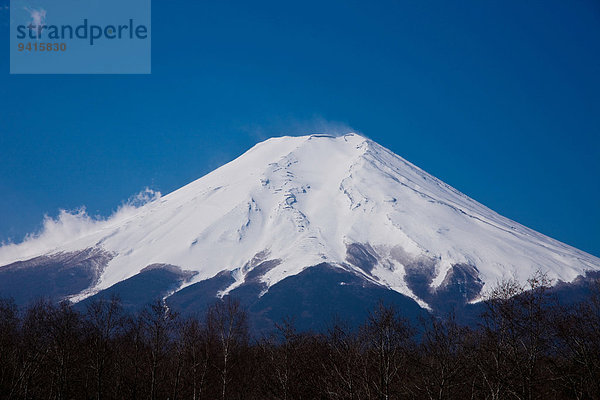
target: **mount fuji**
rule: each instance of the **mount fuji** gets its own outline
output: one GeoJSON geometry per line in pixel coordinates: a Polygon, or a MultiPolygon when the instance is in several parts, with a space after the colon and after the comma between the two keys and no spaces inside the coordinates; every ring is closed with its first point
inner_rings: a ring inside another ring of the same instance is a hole
{"type": "Polygon", "coordinates": [[[333,313],[360,314],[380,298],[397,304],[408,314],[415,315],[426,309],[436,311],[478,302],[486,291],[504,278],[523,282],[539,270],[558,283],[570,283],[600,269],[600,259],[525,227],[494,212],[369,139],[356,134],[337,136],[319,135],[273,138],[259,143],[238,158],[174,192],[162,197],[156,196],[140,207],[127,207],[106,220],[92,220],[83,213],[63,213],[58,220],[47,221],[45,230],[21,243],[0,246],[0,296],[12,296],[21,304],[42,296],[82,303],[117,292],[126,306],[134,308],[155,298],[164,298],[171,307],[186,313],[198,312],[219,297],[234,296],[242,300],[258,325],[288,315],[296,315],[310,326],[329,317],[333,313]]]}

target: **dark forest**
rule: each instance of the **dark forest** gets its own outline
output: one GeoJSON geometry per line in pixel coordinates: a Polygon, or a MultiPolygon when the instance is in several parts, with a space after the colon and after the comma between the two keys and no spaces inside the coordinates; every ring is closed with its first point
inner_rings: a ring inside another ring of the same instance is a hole
{"type": "Polygon", "coordinates": [[[9,299],[0,300],[0,399],[369,399],[600,399],[600,293],[596,288],[591,296],[578,303],[561,306],[544,276],[531,278],[525,288],[514,282],[502,282],[487,295],[484,312],[475,326],[462,326],[453,315],[423,318],[418,325],[402,318],[402,311],[380,302],[360,327],[352,327],[333,317],[324,332],[298,332],[292,318],[279,322],[268,335],[251,335],[246,312],[236,299],[226,298],[213,304],[203,315],[191,318],[175,315],[159,300],[133,315],[125,314],[117,298],[94,301],[82,312],[65,302],[59,304],[41,300],[22,310],[9,299]]]}

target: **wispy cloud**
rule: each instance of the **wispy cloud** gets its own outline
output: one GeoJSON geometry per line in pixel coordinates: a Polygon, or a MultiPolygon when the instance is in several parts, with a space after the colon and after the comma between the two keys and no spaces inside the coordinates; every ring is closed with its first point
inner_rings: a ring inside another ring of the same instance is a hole
{"type": "Polygon", "coordinates": [[[46,18],[46,10],[42,9],[32,9],[25,7],[25,10],[30,14],[31,20],[30,24],[36,26],[40,26],[45,24],[46,18]]]}
{"type": "Polygon", "coordinates": [[[60,210],[59,215],[55,218],[47,216],[44,218],[43,225],[40,231],[29,235],[20,243],[5,243],[0,246],[0,266],[20,260],[24,260],[44,254],[50,253],[66,243],[77,240],[106,227],[124,220],[134,215],[138,209],[146,204],[158,200],[162,193],[146,188],[123,203],[111,216],[104,218],[97,216],[90,216],[84,207],[74,210],[60,210]]]}
{"type": "Polygon", "coordinates": [[[317,133],[322,133],[336,136],[340,136],[349,133],[361,133],[346,122],[329,120],[319,116],[315,116],[311,118],[302,120],[290,117],[290,118],[283,117],[275,119],[259,125],[248,125],[238,128],[257,141],[262,141],[275,136],[300,136],[317,133]]]}

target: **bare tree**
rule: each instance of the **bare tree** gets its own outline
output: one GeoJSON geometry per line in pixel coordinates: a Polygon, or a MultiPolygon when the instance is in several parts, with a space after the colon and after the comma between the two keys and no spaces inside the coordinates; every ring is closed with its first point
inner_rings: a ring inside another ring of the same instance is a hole
{"type": "Polygon", "coordinates": [[[192,400],[197,400],[204,397],[205,389],[207,383],[210,358],[210,345],[205,328],[200,323],[197,318],[188,318],[179,325],[179,346],[181,347],[180,354],[183,361],[184,375],[184,382],[188,387],[192,400]]]}
{"type": "Polygon", "coordinates": [[[519,399],[543,398],[544,389],[542,369],[545,363],[545,359],[551,350],[553,334],[552,320],[557,304],[556,300],[549,290],[550,282],[546,275],[538,272],[528,280],[527,286],[521,286],[515,281],[505,281],[492,290],[486,301],[486,310],[483,316],[484,346],[485,352],[479,358],[479,368],[491,399],[498,399],[507,394],[519,399]]]}
{"type": "Polygon", "coordinates": [[[79,365],[81,365],[81,315],[75,311],[68,302],[63,302],[56,306],[49,306],[48,322],[47,326],[49,330],[50,340],[49,344],[47,361],[48,361],[47,367],[50,373],[51,381],[49,388],[51,396],[58,400],[67,399],[73,397],[74,384],[76,381],[80,371],[79,365]]]}
{"type": "Polygon", "coordinates": [[[16,304],[12,299],[0,299],[0,397],[6,398],[10,398],[14,395],[13,389],[19,378],[18,363],[19,357],[18,347],[19,337],[20,321],[16,304]]]}
{"type": "Polygon", "coordinates": [[[164,368],[165,360],[169,353],[175,325],[176,315],[171,312],[163,300],[158,300],[146,307],[140,315],[145,343],[147,347],[149,366],[150,381],[149,386],[149,396],[151,400],[156,400],[159,396],[159,389],[165,372],[164,368]]]}
{"type": "Polygon", "coordinates": [[[387,400],[396,395],[400,388],[400,377],[406,373],[408,349],[411,345],[412,330],[407,321],[399,316],[394,308],[386,306],[380,301],[375,310],[370,313],[366,323],[362,329],[362,335],[368,346],[367,352],[369,359],[374,363],[377,378],[370,380],[380,400],[387,400]]]}
{"type": "Polygon", "coordinates": [[[87,309],[85,322],[86,345],[88,352],[89,365],[94,375],[95,391],[95,399],[100,400],[104,397],[104,388],[107,377],[107,369],[111,367],[114,362],[115,352],[115,340],[123,326],[123,319],[122,308],[120,301],[117,297],[113,297],[109,300],[101,299],[92,302],[87,305],[87,309]]]}
{"type": "Polygon", "coordinates": [[[216,356],[212,358],[213,365],[219,373],[221,390],[220,395],[221,399],[225,400],[228,396],[229,385],[238,363],[239,359],[239,353],[248,345],[248,332],[247,315],[240,305],[239,301],[227,297],[223,300],[218,302],[208,309],[206,319],[209,337],[214,346],[216,356]]]}
{"type": "Polygon", "coordinates": [[[368,382],[361,378],[366,375],[368,368],[367,360],[364,356],[365,346],[363,341],[359,335],[349,327],[347,323],[336,319],[329,330],[326,338],[327,352],[323,365],[324,378],[326,379],[325,388],[325,392],[330,398],[339,399],[347,399],[351,400],[356,399],[369,398],[368,386],[368,382]]]}
{"type": "Polygon", "coordinates": [[[442,319],[432,316],[423,321],[425,325],[419,353],[418,373],[414,380],[416,385],[423,397],[440,400],[445,399],[452,399],[460,397],[471,398],[475,396],[473,392],[473,373],[470,362],[472,335],[470,329],[459,325],[456,321],[453,313],[442,319]]]}
{"type": "Polygon", "coordinates": [[[559,341],[557,345],[557,355],[560,372],[556,377],[561,383],[565,393],[577,399],[600,399],[600,348],[600,279],[591,286],[592,293],[588,300],[577,304],[573,307],[563,307],[555,324],[559,341]]]}

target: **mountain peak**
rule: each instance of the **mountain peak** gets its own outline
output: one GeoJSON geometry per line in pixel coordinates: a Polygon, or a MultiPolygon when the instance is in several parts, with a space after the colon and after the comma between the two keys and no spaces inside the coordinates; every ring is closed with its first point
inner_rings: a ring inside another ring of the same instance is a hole
{"type": "MultiPolygon", "coordinates": [[[[96,224],[93,228],[66,238],[60,247],[46,249],[39,255],[72,252],[90,248],[100,248],[111,256],[95,284],[74,298],[80,299],[138,274],[149,265],[172,265],[194,274],[174,290],[178,291],[228,271],[232,279],[219,293],[224,295],[252,280],[263,284],[262,294],[277,283],[310,267],[324,263],[359,276],[370,284],[387,288],[410,297],[426,308],[432,294],[460,277],[470,285],[467,301],[477,300],[484,289],[504,278],[513,278],[523,281],[539,268],[556,280],[571,281],[588,270],[600,268],[599,259],[529,229],[494,212],[376,143],[355,133],[338,136],[317,133],[305,136],[272,138],[259,143],[238,158],[176,191],[113,219],[96,224]]],[[[0,260],[6,261],[7,248],[0,248],[0,260]]],[[[19,245],[12,245],[11,254],[19,254],[19,245]]]]}

